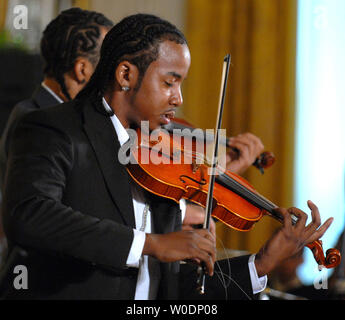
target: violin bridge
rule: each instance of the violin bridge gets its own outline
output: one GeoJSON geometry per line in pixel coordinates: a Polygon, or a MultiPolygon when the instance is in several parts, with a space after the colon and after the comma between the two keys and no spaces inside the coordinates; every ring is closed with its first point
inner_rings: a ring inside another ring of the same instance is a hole
{"type": "Polygon", "coordinates": [[[193,175],[194,174],[198,171],[201,165],[201,164],[196,163],[195,159],[193,159],[192,166],[193,175]]]}

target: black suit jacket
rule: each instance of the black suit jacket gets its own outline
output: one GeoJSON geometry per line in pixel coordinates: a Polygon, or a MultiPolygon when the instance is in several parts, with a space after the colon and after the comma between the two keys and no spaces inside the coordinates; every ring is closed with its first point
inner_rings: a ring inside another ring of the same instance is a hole
{"type": "MultiPolygon", "coordinates": [[[[12,287],[6,298],[55,299],[131,299],[135,296],[136,272],[126,267],[126,260],[132,243],[135,224],[129,180],[125,167],[118,162],[117,154],[120,146],[113,126],[109,117],[99,111],[89,102],[73,102],[27,114],[17,125],[10,143],[8,161],[8,173],[6,179],[3,206],[3,219],[10,250],[17,244],[23,247],[30,253],[26,262],[29,278],[27,290],[17,290],[12,287]]],[[[181,213],[178,205],[171,201],[151,196],[152,214],[156,233],[172,232],[181,228],[181,213]]],[[[178,299],[179,262],[166,264],[161,262],[161,279],[158,299],[178,299]]],[[[248,257],[244,257],[233,265],[233,269],[241,270],[241,276],[232,275],[250,295],[250,285],[248,267],[248,257]]]]}
{"type": "Polygon", "coordinates": [[[38,86],[34,92],[31,98],[20,102],[16,104],[11,113],[7,122],[3,133],[1,137],[0,144],[0,189],[2,186],[4,181],[9,144],[10,139],[17,124],[21,117],[26,114],[32,111],[43,109],[49,107],[59,104],[55,97],[48,92],[43,86],[38,86]]]}

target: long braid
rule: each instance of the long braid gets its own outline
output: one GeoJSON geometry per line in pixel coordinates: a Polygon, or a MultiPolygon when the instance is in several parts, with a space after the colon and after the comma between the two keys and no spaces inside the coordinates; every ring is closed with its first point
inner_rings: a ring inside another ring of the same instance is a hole
{"type": "Polygon", "coordinates": [[[113,83],[115,70],[120,62],[126,60],[137,66],[139,73],[139,85],[149,65],[158,58],[159,43],[165,40],[170,40],[180,44],[186,44],[187,42],[183,34],[172,24],[156,16],[147,14],[137,14],[126,17],[122,20],[108,32],[102,44],[100,60],[90,80],[81,92],[77,95],[76,99],[81,99],[87,97],[93,101],[100,111],[105,112],[101,101],[104,94],[111,83],[113,83]]]}
{"type": "Polygon", "coordinates": [[[77,58],[80,57],[87,57],[93,65],[96,65],[99,59],[100,35],[101,34],[100,27],[104,27],[109,28],[113,26],[113,23],[100,13],[84,10],[77,8],[72,8],[62,12],[52,21],[48,25],[43,33],[41,44],[41,54],[45,63],[44,70],[45,75],[55,78],[59,84],[64,95],[71,101],[71,98],[66,87],[64,79],[64,74],[72,69],[77,58]]]}

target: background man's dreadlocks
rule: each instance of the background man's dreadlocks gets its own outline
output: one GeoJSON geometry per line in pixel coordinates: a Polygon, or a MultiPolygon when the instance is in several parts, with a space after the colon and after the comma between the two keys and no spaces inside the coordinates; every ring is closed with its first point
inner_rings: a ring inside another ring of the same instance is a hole
{"type": "Polygon", "coordinates": [[[96,67],[99,57],[99,51],[101,44],[101,28],[110,29],[114,24],[102,14],[77,8],[71,8],[60,13],[54,20],[49,23],[44,32],[41,42],[41,54],[44,61],[44,72],[45,76],[53,78],[59,83],[62,92],[68,100],[72,100],[65,83],[64,74],[73,69],[75,61],[79,57],[85,57],[96,67]]]}

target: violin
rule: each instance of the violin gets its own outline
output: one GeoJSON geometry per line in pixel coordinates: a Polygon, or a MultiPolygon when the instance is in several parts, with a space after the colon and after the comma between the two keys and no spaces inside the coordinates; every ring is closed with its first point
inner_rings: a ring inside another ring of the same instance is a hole
{"type": "MultiPolygon", "coordinates": [[[[256,168],[263,174],[265,169],[271,167],[274,163],[276,159],[273,153],[269,151],[264,151],[258,156],[252,165],[256,168]]],[[[192,124],[185,120],[180,118],[173,118],[169,124],[162,127],[170,133],[174,133],[174,129],[178,129],[182,131],[185,138],[188,137],[188,133],[185,129],[193,130],[195,128],[192,124]]],[[[228,154],[230,155],[231,159],[235,159],[239,157],[239,150],[236,148],[230,146],[230,142],[228,136],[224,139],[220,139],[220,143],[225,145],[228,150],[228,154]]],[[[206,133],[203,135],[204,143],[214,142],[214,136],[206,133]]],[[[192,138],[192,136],[189,137],[192,138]]]]}
{"type": "MultiPolygon", "coordinates": [[[[205,159],[205,163],[199,163],[204,159],[204,155],[185,148],[181,140],[162,130],[156,139],[137,128],[137,141],[131,149],[131,160],[126,167],[129,174],[138,184],[151,193],[174,201],[178,203],[182,198],[206,208],[207,197],[210,180],[209,170],[210,166],[205,159]]],[[[236,230],[243,231],[248,231],[265,216],[271,217],[282,223],[284,218],[275,210],[278,206],[259,194],[250,183],[243,178],[227,170],[218,167],[213,191],[212,206],[212,216],[226,225],[236,230]]],[[[318,264],[327,268],[333,268],[339,265],[341,256],[337,249],[329,249],[324,256],[321,239],[305,245],[311,249],[315,259],[318,264]]],[[[298,221],[298,217],[292,215],[292,223],[294,224],[298,221]]]]}

